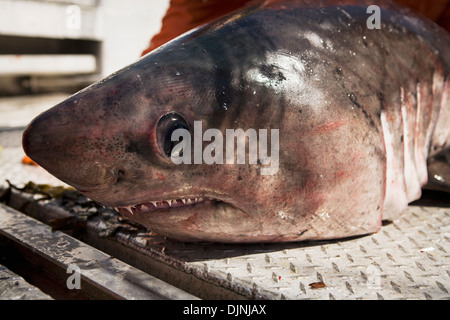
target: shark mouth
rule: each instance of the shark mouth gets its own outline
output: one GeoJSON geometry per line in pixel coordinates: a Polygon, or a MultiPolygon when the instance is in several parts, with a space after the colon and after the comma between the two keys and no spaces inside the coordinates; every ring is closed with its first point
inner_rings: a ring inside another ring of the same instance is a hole
{"type": "Polygon", "coordinates": [[[184,208],[202,203],[210,202],[215,201],[214,199],[199,197],[197,198],[187,198],[175,199],[159,201],[151,201],[135,205],[117,207],[113,208],[118,212],[122,214],[129,214],[133,215],[152,212],[157,210],[166,209],[171,209],[184,208]]]}

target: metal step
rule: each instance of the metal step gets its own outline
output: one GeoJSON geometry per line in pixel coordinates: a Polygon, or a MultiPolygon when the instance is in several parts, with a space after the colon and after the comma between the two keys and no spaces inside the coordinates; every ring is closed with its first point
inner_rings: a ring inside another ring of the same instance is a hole
{"type": "Polygon", "coordinates": [[[81,290],[86,297],[97,299],[148,299],[152,300],[159,299],[197,299],[195,297],[96,249],[60,231],[52,231],[50,227],[7,206],[0,204],[0,237],[3,243],[2,250],[12,247],[19,251],[22,258],[30,262],[30,266],[34,263],[45,267],[45,271],[50,274],[69,290],[81,290]]]}
{"type": "Polygon", "coordinates": [[[44,293],[38,288],[30,284],[20,276],[10,270],[4,266],[0,264],[0,300],[53,300],[50,296],[44,293]]]}

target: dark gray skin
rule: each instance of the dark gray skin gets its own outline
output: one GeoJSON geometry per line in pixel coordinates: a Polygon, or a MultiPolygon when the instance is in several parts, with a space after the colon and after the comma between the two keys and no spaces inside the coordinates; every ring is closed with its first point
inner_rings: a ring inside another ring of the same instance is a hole
{"type": "Polygon", "coordinates": [[[178,38],[149,54],[130,66],[83,90],[36,118],[24,133],[23,144],[27,154],[48,171],[102,205],[114,207],[124,216],[162,235],[183,241],[247,242],[274,242],[340,238],[378,232],[382,220],[396,218],[410,202],[420,197],[420,189],[427,181],[427,161],[439,155],[449,144],[450,97],[448,83],[450,60],[450,37],[444,30],[406,10],[382,3],[381,29],[368,30],[366,9],[376,1],[365,2],[348,1],[337,6],[331,1],[275,1],[258,3],[178,38]],[[261,164],[217,164],[175,165],[165,153],[159,138],[169,129],[157,121],[169,112],[181,115],[192,129],[194,121],[202,121],[203,129],[218,128],[225,134],[226,129],[279,129],[280,140],[279,169],[275,175],[260,175],[261,164]],[[205,200],[189,204],[180,199],[201,198],[205,200]],[[171,207],[162,200],[175,199],[171,207]],[[149,204],[158,200],[156,209],[149,204]]]}

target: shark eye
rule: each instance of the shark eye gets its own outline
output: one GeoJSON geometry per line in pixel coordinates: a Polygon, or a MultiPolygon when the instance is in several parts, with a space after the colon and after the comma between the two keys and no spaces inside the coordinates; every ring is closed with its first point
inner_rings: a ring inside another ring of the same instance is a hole
{"type": "Polygon", "coordinates": [[[172,134],[175,130],[180,129],[185,129],[189,131],[189,127],[186,120],[178,113],[171,112],[164,115],[160,118],[156,126],[157,142],[160,149],[167,157],[171,157],[172,150],[180,141],[172,141],[172,134]]]}

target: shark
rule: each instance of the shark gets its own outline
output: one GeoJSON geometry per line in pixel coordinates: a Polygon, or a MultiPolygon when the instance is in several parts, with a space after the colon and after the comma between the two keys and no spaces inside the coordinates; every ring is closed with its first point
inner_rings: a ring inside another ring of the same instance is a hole
{"type": "Polygon", "coordinates": [[[383,220],[397,219],[411,202],[420,198],[422,187],[432,184],[449,191],[450,103],[450,36],[446,31],[427,19],[388,1],[317,1],[275,0],[252,2],[240,9],[179,36],[124,68],[78,92],[34,119],[23,133],[23,148],[27,155],[49,172],[100,204],[115,208],[120,215],[170,239],[189,242],[195,241],[243,243],[338,239],[374,233],[380,230],[383,220]]]}

